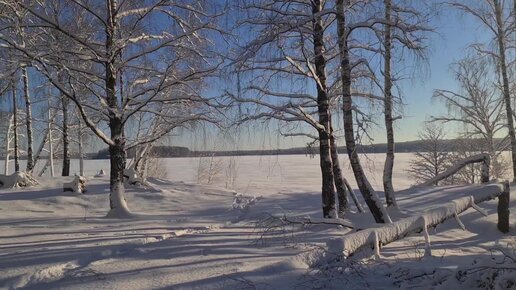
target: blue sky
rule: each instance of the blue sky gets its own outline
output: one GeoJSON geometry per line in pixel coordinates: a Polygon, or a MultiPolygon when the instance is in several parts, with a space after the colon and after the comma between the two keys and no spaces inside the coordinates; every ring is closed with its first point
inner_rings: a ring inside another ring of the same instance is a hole
{"type": "MultiPolygon", "coordinates": [[[[397,141],[406,141],[418,139],[418,132],[421,128],[424,122],[433,115],[437,115],[446,113],[446,109],[442,104],[437,101],[432,99],[432,94],[435,89],[440,89],[457,90],[457,85],[451,72],[450,65],[464,57],[467,53],[467,49],[470,44],[480,42],[489,42],[490,36],[482,26],[471,17],[462,15],[454,11],[444,11],[439,18],[434,19],[433,23],[437,33],[432,35],[430,41],[430,48],[428,52],[428,67],[427,72],[414,77],[414,80],[404,81],[402,85],[403,86],[406,105],[404,108],[405,115],[403,119],[397,122],[397,141]]],[[[382,130],[376,134],[376,142],[385,142],[382,130]]],[[[453,137],[452,131],[450,135],[449,137],[453,137]]]]}
{"type": "MultiPolygon", "coordinates": [[[[433,17],[431,25],[435,28],[435,33],[430,34],[429,47],[427,54],[427,60],[419,65],[411,79],[404,80],[400,83],[403,91],[405,105],[403,109],[404,115],[403,119],[397,121],[395,134],[397,142],[417,140],[419,132],[426,121],[432,116],[446,114],[446,109],[443,104],[432,98],[433,91],[437,89],[458,90],[450,65],[466,56],[470,44],[481,42],[486,43],[490,41],[491,35],[481,26],[477,20],[469,16],[450,9],[442,9],[437,17],[433,17]]],[[[195,150],[210,149],[228,150],[235,149],[269,149],[299,147],[304,147],[308,141],[303,138],[285,138],[278,136],[274,129],[274,124],[266,128],[250,128],[244,131],[234,140],[228,139],[226,135],[222,137],[218,134],[202,133],[184,133],[182,137],[171,138],[170,144],[184,146],[195,150]]],[[[385,133],[382,125],[383,117],[379,124],[372,133],[373,143],[380,143],[385,142],[385,133]]],[[[449,139],[455,137],[457,128],[448,124],[446,132],[449,139]]],[[[344,143],[340,140],[340,144],[344,143]]]]}
{"type": "MultiPolygon", "coordinates": [[[[432,116],[446,113],[446,108],[440,103],[432,98],[432,94],[435,89],[457,90],[457,86],[449,67],[452,63],[461,59],[466,55],[468,45],[477,42],[488,42],[491,37],[476,19],[449,9],[442,9],[439,16],[433,18],[431,24],[437,32],[430,35],[429,47],[426,62],[420,64],[422,69],[416,69],[412,78],[401,82],[403,91],[405,106],[403,107],[404,117],[396,122],[396,141],[400,142],[418,139],[418,134],[424,122],[432,116]]],[[[240,131],[238,137],[213,131],[209,128],[195,132],[181,131],[175,132],[164,142],[172,145],[185,146],[195,150],[209,149],[222,150],[245,149],[273,149],[277,148],[304,147],[308,140],[301,138],[285,138],[278,136],[273,124],[267,127],[255,126],[240,131]]],[[[382,126],[377,126],[372,133],[373,143],[379,143],[385,142],[385,134],[382,126]]],[[[449,138],[455,137],[454,127],[447,131],[449,138]]],[[[0,104],[0,109],[5,109],[9,104],[8,99],[0,104]]],[[[214,87],[221,85],[215,81],[214,87]]],[[[383,123],[383,117],[379,124],[383,123]]]]}

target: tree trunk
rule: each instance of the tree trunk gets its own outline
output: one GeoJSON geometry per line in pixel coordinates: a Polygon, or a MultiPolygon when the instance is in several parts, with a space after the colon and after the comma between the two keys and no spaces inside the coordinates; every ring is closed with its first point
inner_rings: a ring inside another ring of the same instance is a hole
{"type": "MultiPolygon", "coordinates": [[[[391,66],[391,51],[392,47],[391,32],[391,26],[385,23],[384,42],[385,49],[384,68],[384,111],[385,123],[387,138],[387,147],[386,156],[383,173],[383,185],[387,206],[397,206],[392,181],[392,176],[394,161],[394,136],[392,110],[393,104],[392,89],[391,66]]],[[[385,8],[385,20],[389,22],[391,21],[391,0],[384,0],[385,8]]]]}
{"type": "Polygon", "coordinates": [[[107,216],[116,218],[131,217],[124,195],[123,172],[126,166],[126,154],[124,132],[124,125],[119,108],[116,87],[117,73],[115,63],[117,59],[115,43],[114,37],[117,35],[117,22],[116,13],[118,4],[116,0],[106,1],[108,18],[107,25],[105,47],[106,45],[107,60],[105,64],[105,73],[106,101],[109,108],[109,125],[111,133],[111,140],[113,143],[109,145],[110,159],[110,210],[107,216]]]}
{"type": "MultiPolygon", "coordinates": [[[[126,154],[123,141],[121,138],[116,138],[115,145],[109,145],[110,159],[110,211],[108,214],[109,217],[124,217],[130,215],[124,195],[124,190],[123,173],[126,166],[126,154]]],[[[116,121],[110,121],[110,126],[112,129],[112,137],[117,134],[118,134],[121,127],[116,128],[116,121]]]]}
{"type": "Polygon", "coordinates": [[[29,85],[29,78],[27,68],[23,66],[22,70],[24,89],[24,93],[26,117],[26,121],[27,143],[27,159],[26,172],[31,173],[34,167],[33,150],[33,140],[32,121],[31,102],[30,98],[29,85]]]}
{"type": "Polygon", "coordinates": [[[511,101],[509,83],[507,72],[506,52],[505,45],[505,35],[503,27],[502,12],[502,8],[500,4],[499,0],[494,0],[493,2],[495,10],[497,26],[497,33],[496,35],[498,44],[499,52],[499,65],[501,72],[502,76],[503,88],[503,96],[505,105],[507,121],[507,125],[511,144],[513,177],[513,182],[516,182],[516,135],[514,127],[513,115],[513,111],[511,101]]]}
{"type": "Polygon", "coordinates": [[[14,158],[15,172],[17,172],[20,170],[19,161],[18,143],[17,122],[17,104],[16,87],[12,81],[11,84],[12,93],[13,109],[13,120],[14,148],[13,147],[14,153],[14,158]]]}
{"type": "Polygon", "coordinates": [[[330,140],[329,136],[330,128],[329,99],[327,92],[326,79],[326,60],[324,56],[324,34],[322,20],[319,15],[322,9],[321,0],[314,0],[312,3],[312,15],[314,16],[313,25],[314,53],[315,57],[314,62],[316,74],[317,96],[318,111],[319,123],[325,128],[318,130],[319,135],[320,163],[322,178],[322,198],[323,216],[326,218],[335,218],[337,215],[335,207],[334,176],[332,161],[330,150],[330,140]]]}
{"type": "Polygon", "coordinates": [[[497,198],[499,199],[497,208],[498,220],[497,226],[499,230],[503,233],[508,233],[510,230],[510,186],[507,181],[504,185],[504,189],[502,194],[497,198]]]}
{"type": "Polygon", "coordinates": [[[49,106],[48,117],[48,151],[49,149],[48,158],[50,169],[50,173],[51,177],[54,177],[55,173],[54,168],[53,157],[54,159],[53,153],[53,149],[52,130],[52,116],[50,102],[50,98],[48,101],[49,106]]]}
{"type": "MultiPolygon", "coordinates": [[[[502,196],[504,193],[509,191],[509,186],[504,184],[491,184],[475,190],[468,196],[453,200],[436,207],[423,212],[415,216],[404,218],[394,223],[378,227],[361,230],[327,242],[328,253],[331,253],[348,257],[365,248],[376,248],[378,244],[384,245],[403,238],[411,234],[423,231],[431,227],[435,227],[445,221],[458,215],[471,207],[478,209],[476,204],[502,196]]],[[[499,204],[505,202],[500,199],[499,204]]]]}
{"type": "Polygon", "coordinates": [[[68,122],[68,105],[69,101],[67,97],[63,96],[62,97],[61,99],[62,107],[63,118],[62,123],[63,151],[62,172],[62,176],[69,176],[70,174],[70,160],[69,145],[68,122]]]}
{"type": "MultiPolygon", "coordinates": [[[[343,0],[337,0],[337,24],[338,42],[340,53],[340,66],[342,82],[343,106],[343,118],[346,147],[352,168],[359,188],[373,216],[378,223],[390,223],[391,219],[374,190],[367,179],[360,163],[356,145],[353,124],[351,86],[351,70],[347,40],[347,35],[344,11],[344,5],[343,0]]],[[[349,5],[348,0],[346,0],[346,7],[349,5]]]]}
{"type": "Polygon", "coordinates": [[[332,158],[334,181],[335,187],[337,191],[338,205],[338,217],[344,216],[349,209],[349,204],[345,182],[343,174],[341,169],[339,160],[338,156],[337,147],[334,134],[333,133],[333,128],[330,137],[331,158],[332,158]]]}
{"type": "Polygon", "coordinates": [[[9,174],[9,164],[10,150],[11,150],[10,146],[11,132],[13,125],[13,116],[12,114],[9,118],[8,123],[9,121],[8,127],[6,132],[5,141],[5,157],[4,170],[4,174],[7,175],[9,174]]]}
{"type": "Polygon", "coordinates": [[[82,133],[83,135],[82,128],[82,124],[80,115],[78,115],[78,136],[77,134],[78,140],[78,144],[79,164],[79,174],[80,176],[84,176],[84,165],[83,150],[83,146],[82,133]]]}

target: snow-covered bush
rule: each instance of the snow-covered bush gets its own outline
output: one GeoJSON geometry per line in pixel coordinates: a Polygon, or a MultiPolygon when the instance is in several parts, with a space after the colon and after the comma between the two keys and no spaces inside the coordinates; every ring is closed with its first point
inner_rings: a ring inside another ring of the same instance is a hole
{"type": "Polygon", "coordinates": [[[197,171],[197,179],[198,183],[203,184],[212,184],[220,178],[224,171],[224,164],[222,158],[216,158],[213,154],[209,156],[203,156],[199,157],[199,161],[197,171]]]}
{"type": "Polygon", "coordinates": [[[144,178],[150,177],[159,178],[166,178],[167,176],[167,171],[165,166],[164,166],[161,158],[152,156],[149,156],[147,162],[146,162],[144,178]]]}
{"type": "Polygon", "coordinates": [[[238,166],[236,160],[237,157],[233,156],[232,156],[227,159],[227,165],[225,170],[226,174],[226,180],[225,184],[226,188],[233,188],[235,185],[237,177],[238,171],[238,166]]]}
{"type": "Polygon", "coordinates": [[[0,175],[0,187],[7,188],[13,188],[22,187],[33,186],[38,184],[37,180],[33,178],[30,174],[28,174],[25,172],[16,172],[10,175],[0,175]]]}

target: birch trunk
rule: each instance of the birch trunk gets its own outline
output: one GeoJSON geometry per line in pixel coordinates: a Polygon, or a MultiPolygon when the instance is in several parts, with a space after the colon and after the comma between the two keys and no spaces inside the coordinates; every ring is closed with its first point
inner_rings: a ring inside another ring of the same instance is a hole
{"type": "Polygon", "coordinates": [[[502,90],[505,106],[506,112],[507,124],[511,145],[511,151],[513,175],[513,182],[516,182],[516,135],[514,127],[513,112],[511,101],[509,83],[507,72],[506,51],[505,44],[506,38],[505,33],[503,27],[502,12],[502,8],[499,0],[493,0],[493,3],[495,11],[495,15],[497,26],[497,33],[496,35],[499,52],[499,66],[502,76],[502,90]]]}
{"type": "Polygon", "coordinates": [[[342,172],[340,165],[335,137],[332,130],[330,137],[330,141],[331,155],[333,167],[334,183],[337,191],[338,205],[338,217],[344,216],[349,209],[349,204],[345,182],[345,179],[342,172]]]}
{"type": "Polygon", "coordinates": [[[53,157],[54,159],[53,153],[53,149],[52,130],[52,116],[51,111],[50,100],[49,98],[49,102],[48,121],[48,143],[49,151],[48,160],[50,168],[50,173],[51,177],[54,177],[55,173],[54,168],[53,157]]]}
{"type": "Polygon", "coordinates": [[[44,131],[43,138],[38,148],[35,152],[33,159],[33,170],[39,160],[46,144],[48,140],[48,128],[44,131]]]}
{"type": "Polygon", "coordinates": [[[327,91],[326,78],[326,60],[324,56],[324,35],[322,19],[319,15],[322,9],[322,5],[320,0],[312,0],[313,29],[314,53],[315,57],[314,62],[316,74],[318,112],[319,122],[324,128],[318,130],[319,135],[320,163],[322,178],[322,198],[323,216],[326,218],[335,218],[336,216],[333,165],[330,150],[330,140],[329,136],[330,128],[329,99],[327,91]]]}
{"type": "Polygon", "coordinates": [[[12,114],[9,118],[8,122],[9,122],[5,138],[5,157],[4,170],[4,174],[7,175],[9,174],[9,166],[10,150],[11,150],[10,146],[11,132],[13,125],[13,116],[12,114]]]}
{"type": "Polygon", "coordinates": [[[337,0],[337,24],[338,42],[340,53],[340,66],[342,82],[343,108],[343,118],[346,147],[354,175],[358,186],[376,222],[381,223],[390,223],[391,219],[374,190],[370,184],[361,165],[357,151],[353,125],[353,114],[351,90],[351,70],[348,45],[347,40],[347,33],[345,16],[344,11],[344,6],[349,7],[349,0],[337,0]]]}
{"type": "MultiPolygon", "coordinates": [[[[383,185],[387,206],[392,206],[397,207],[392,181],[392,175],[395,155],[394,154],[394,136],[392,110],[393,104],[392,89],[391,66],[391,48],[392,50],[391,27],[389,24],[384,24],[384,45],[385,49],[384,64],[384,112],[387,141],[387,147],[386,156],[383,173],[383,185]]],[[[385,20],[390,23],[391,20],[391,0],[384,0],[385,10],[385,20]]]]}
{"type": "Polygon", "coordinates": [[[70,160],[69,145],[68,122],[68,105],[69,101],[67,97],[63,96],[62,96],[61,100],[63,117],[62,123],[63,151],[62,172],[62,176],[69,176],[70,174],[70,160]]]}
{"type": "Polygon", "coordinates": [[[26,114],[25,118],[26,120],[27,144],[27,159],[26,172],[31,173],[34,169],[33,144],[32,116],[32,110],[30,97],[29,86],[29,78],[28,73],[26,67],[23,67],[22,70],[24,89],[25,108],[26,114]]]}
{"type": "Polygon", "coordinates": [[[14,160],[15,172],[18,172],[20,169],[19,162],[18,147],[18,143],[17,122],[17,103],[16,88],[13,82],[11,82],[12,95],[13,107],[13,136],[14,146],[13,151],[14,149],[14,160]]]}

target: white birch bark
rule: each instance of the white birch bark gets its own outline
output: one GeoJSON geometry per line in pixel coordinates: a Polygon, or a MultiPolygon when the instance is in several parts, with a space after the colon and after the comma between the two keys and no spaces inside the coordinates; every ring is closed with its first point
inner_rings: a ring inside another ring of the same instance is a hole
{"type": "Polygon", "coordinates": [[[501,184],[491,184],[475,189],[466,196],[428,210],[418,215],[402,219],[393,223],[374,228],[367,229],[346,235],[341,238],[336,238],[327,242],[328,252],[337,255],[343,255],[348,257],[365,248],[374,248],[377,241],[374,239],[375,235],[382,246],[392,242],[403,238],[408,235],[418,232],[422,232],[426,228],[433,227],[459,214],[472,207],[477,208],[476,204],[493,199],[501,195],[507,186],[501,184]]]}

